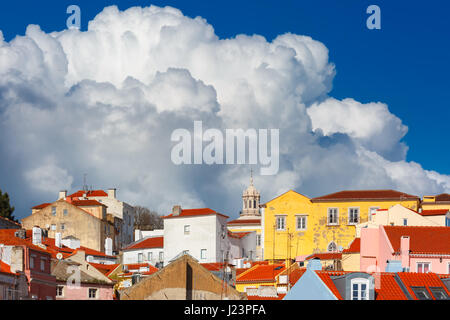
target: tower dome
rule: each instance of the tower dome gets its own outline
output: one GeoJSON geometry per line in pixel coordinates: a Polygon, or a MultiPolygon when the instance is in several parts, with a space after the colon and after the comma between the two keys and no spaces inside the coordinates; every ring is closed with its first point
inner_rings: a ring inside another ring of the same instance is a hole
{"type": "Polygon", "coordinates": [[[260,200],[260,194],[253,184],[253,175],[251,170],[250,184],[246,190],[244,190],[242,198],[243,200],[243,209],[241,215],[242,216],[260,216],[259,206],[260,200]]]}

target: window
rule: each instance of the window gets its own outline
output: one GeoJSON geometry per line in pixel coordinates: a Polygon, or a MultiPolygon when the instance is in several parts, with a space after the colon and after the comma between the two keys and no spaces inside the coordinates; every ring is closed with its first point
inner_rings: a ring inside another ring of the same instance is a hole
{"type": "Polygon", "coordinates": [[[276,219],[276,229],[280,231],[281,231],[285,230],[286,226],[286,217],[284,216],[277,216],[276,219]]]}
{"type": "Polygon", "coordinates": [[[63,215],[66,216],[68,215],[68,210],[66,209],[63,210],[63,215]]]}
{"type": "Polygon", "coordinates": [[[45,260],[41,259],[40,262],[40,269],[41,271],[45,271],[45,260]]]}
{"type": "Polygon", "coordinates": [[[258,234],[256,236],[256,246],[261,246],[261,236],[262,235],[258,234]]]}
{"type": "Polygon", "coordinates": [[[54,231],[56,230],[56,224],[52,224],[51,226],[51,230],[54,231]]]}
{"type": "Polygon", "coordinates": [[[32,255],[30,258],[30,269],[33,269],[34,267],[34,258],[32,255]]]}
{"type": "Polygon", "coordinates": [[[351,282],[351,299],[354,300],[367,300],[369,299],[368,295],[368,291],[369,283],[367,279],[353,279],[351,282]]]}
{"type": "Polygon", "coordinates": [[[206,252],[207,254],[207,250],[205,249],[201,249],[201,259],[206,259],[207,257],[206,252]]]}
{"type": "Polygon", "coordinates": [[[65,224],[63,223],[61,223],[61,230],[65,230],[65,224]]]}
{"type": "Polygon", "coordinates": [[[369,221],[372,221],[374,216],[379,208],[380,207],[371,207],[369,210],[369,218],[368,216],[369,221]]]}
{"type": "Polygon", "coordinates": [[[51,209],[51,214],[54,216],[56,216],[56,208],[54,205],[51,209]]]}
{"type": "Polygon", "coordinates": [[[329,225],[337,225],[339,223],[338,220],[338,208],[328,208],[328,218],[327,220],[329,225]]]}
{"type": "Polygon", "coordinates": [[[329,252],[337,252],[337,246],[335,242],[332,242],[328,245],[327,250],[329,252]]]}
{"type": "Polygon", "coordinates": [[[403,221],[403,225],[406,226],[408,225],[408,219],[404,218],[403,221]]]}
{"type": "Polygon", "coordinates": [[[428,292],[425,287],[411,287],[412,290],[416,296],[419,300],[432,300],[429,293],[428,292]]]}
{"type": "Polygon", "coordinates": [[[58,297],[63,297],[64,295],[64,287],[62,286],[57,286],[56,295],[58,297]]]}
{"type": "Polygon", "coordinates": [[[417,264],[417,272],[420,273],[429,273],[427,272],[431,271],[430,264],[429,262],[420,262],[418,263],[417,264]]]}
{"type": "Polygon", "coordinates": [[[96,299],[97,297],[97,289],[93,288],[89,288],[89,299],[96,299]]]}
{"type": "Polygon", "coordinates": [[[448,227],[450,227],[450,218],[448,217],[446,217],[445,221],[445,225],[448,227]]]}
{"type": "Polygon", "coordinates": [[[256,208],[256,200],[253,200],[253,208],[256,208]]]}
{"type": "Polygon", "coordinates": [[[184,234],[186,235],[190,234],[190,225],[185,225],[184,228],[184,234]]]}
{"type": "Polygon", "coordinates": [[[143,261],[143,253],[138,253],[138,263],[142,263],[143,261]]]}
{"type": "Polygon", "coordinates": [[[303,216],[297,216],[296,219],[296,230],[306,230],[307,226],[307,216],[305,215],[301,215],[303,216]]]}
{"type": "Polygon", "coordinates": [[[449,298],[449,297],[445,291],[442,287],[429,287],[430,290],[433,295],[436,299],[437,300],[448,300],[449,298]]]}
{"type": "Polygon", "coordinates": [[[148,261],[152,261],[153,258],[152,253],[153,252],[148,252],[148,261]]]}
{"type": "MultiPolygon", "coordinates": [[[[161,250],[161,252],[159,252],[159,260],[161,263],[164,259],[164,254],[161,250]]],[[[187,252],[188,254],[188,251],[187,252]]]]}
{"type": "Polygon", "coordinates": [[[349,208],[349,224],[355,224],[359,223],[359,208],[349,208]]]}

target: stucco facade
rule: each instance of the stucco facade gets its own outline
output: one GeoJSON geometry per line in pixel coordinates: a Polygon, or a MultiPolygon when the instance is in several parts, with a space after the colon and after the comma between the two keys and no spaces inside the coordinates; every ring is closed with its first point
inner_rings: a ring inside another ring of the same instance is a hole
{"type": "Polygon", "coordinates": [[[48,237],[55,238],[55,233],[61,233],[62,237],[73,236],[80,239],[81,245],[98,251],[105,252],[105,239],[108,237],[114,238],[114,227],[107,221],[105,207],[101,206],[83,207],[83,209],[61,199],[39,210],[33,210],[32,215],[22,219],[22,224],[25,229],[31,229],[36,226],[48,231],[48,237]]]}

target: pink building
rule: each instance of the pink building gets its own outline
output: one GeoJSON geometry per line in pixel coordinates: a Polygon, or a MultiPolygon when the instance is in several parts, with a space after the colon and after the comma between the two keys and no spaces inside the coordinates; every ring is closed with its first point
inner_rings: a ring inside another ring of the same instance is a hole
{"type": "Polygon", "coordinates": [[[404,271],[424,273],[429,272],[440,274],[450,274],[450,227],[406,226],[380,226],[376,228],[365,228],[361,229],[361,271],[366,272],[379,272],[390,271],[397,272],[400,267],[404,271]]]}

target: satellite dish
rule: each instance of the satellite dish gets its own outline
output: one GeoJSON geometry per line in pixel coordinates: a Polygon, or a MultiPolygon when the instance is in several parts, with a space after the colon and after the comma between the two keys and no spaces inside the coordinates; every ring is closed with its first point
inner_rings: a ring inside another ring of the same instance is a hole
{"type": "Polygon", "coordinates": [[[57,259],[60,260],[64,257],[63,256],[62,253],[57,253],[56,256],[57,259]]]}

